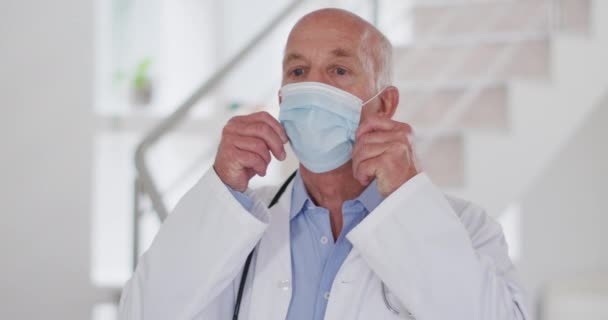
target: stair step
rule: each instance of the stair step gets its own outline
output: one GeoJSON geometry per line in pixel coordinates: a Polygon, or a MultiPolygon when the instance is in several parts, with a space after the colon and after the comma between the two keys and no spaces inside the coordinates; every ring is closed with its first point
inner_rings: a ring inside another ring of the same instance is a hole
{"type": "Polygon", "coordinates": [[[476,3],[498,2],[511,1],[515,0],[414,0],[413,2],[416,7],[426,7],[447,6],[464,5],[468,5],[476,3]]]}
{"type": "Polygon", "coordinates": [[[424,39],[415,40],[407,47],[411,49],[434,48],[441,47],[471,46],[485,44],[505,44],[547,39],[550,37],[550,33],[546,32],[509,32],[489,33],[481,31],[483,32],[460,35],[452,35],[448,37],[440,36],[442,35],[425,37],[424,39]]]}
{"type": "MultiPolygon", "coordinates": [[[[462,133],[457,132],[452,134],[437,137],[425,154],[419,154],[419,165],[430,177],[438,186],[446,188],[454,188],[464,186],[465,181],[464,162],[464,143],[462,133]]],[[[417,144],[424,143],[425,137],[419,136],[414,144],[414,149],[417,144]]]]}
{"type": "Polygon", "coordinates": [[[591,0],[560,0],[561,4],[560,13],[561,11],[560,24],[559,30],[571,32],[588,32],[591,24],[591,9],[592,7],[591,0]]]}
{"type": "MultiPolygon", "coordinates": [[[[404,121],[417,128],[431,128],[441,122],[443,115],[455,105],[456,101],[462,97],[468,88],[443,88],[429,95],[428,91],[405,88],[400,88],[400,102],[396,116],[397,119],[404,121]]],[[[453,128],[462,129],[506,130],[508,123],[507,90],[505,84],[494,86],[487,86],[480,90],[478,95],[468,107],[468,111],[463,116],[453,128]]]]}
{"type": "Polygon", "coordinates": [[[513,32],[544,32],[557,28],[570,31],[586,31],[589,24],[590,0],[558,0],[554,1],[540,0],[513,0],[511,1],[455,1],[444,1],[443,5],[430,5],[424,2],[417,2],[412,12],[413,20],[413,28],[415,37],[424,37],[432,34],[436,36],[451,36],[483,32],[490,33],[513,32]],[[436,27],[438,23],[443,23],[443,27],[438,29],[436,27]]]}
{"type": "Polygon", "coordinates": [[[503,68],[491,76],[495,79],[504,79],[512,77],[539,78],[545,79],[549,74],[549,39],[537,39],[515,43],[487,43],[449,47],[427,47],[419,48],[408,46],[394,48],[395,73],[397,82],[420,81],[436,81],[445,77],[444,81],[466,79],[472,80],[486,76],[489,68],[496,64],[497,60],[508,50],[513,51],[503,68]]]}

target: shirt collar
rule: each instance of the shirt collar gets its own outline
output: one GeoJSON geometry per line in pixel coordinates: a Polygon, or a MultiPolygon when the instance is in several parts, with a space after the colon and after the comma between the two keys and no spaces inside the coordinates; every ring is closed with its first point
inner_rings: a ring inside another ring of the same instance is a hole
{"type": "MultiPolygon", "coordinates": [[[[290,220],[296,217],[303,210],[306,205],[310,205],[314,206],[314,203],[309,196],[304,184],[299,169],[294,179],[292,194],[290,213],[290,220]]],[[[368,213],[374,210],[384,199],[384,198],[377,189],[377,183],[375,179],[355,200],[348,200],[344,203],[351,201],[352,202],[360,202],[366,209],[368,213]]]]}
{"type": "Polygon", "coordinates": [[[372,212],[384,199],[384,198],[380,193],[377,187],[377,181],[375,178],[372,182],[355,200],[360,202],[366,208],[368,212],[372,212]]]}
{"type": "Polygon", "coordinates": [[[306,190],[299,170],[298,170],[294,179],[292,194],[290,213],[290,220],[294,218],[301,211],[308,201],[312,202],[306,190]]]}

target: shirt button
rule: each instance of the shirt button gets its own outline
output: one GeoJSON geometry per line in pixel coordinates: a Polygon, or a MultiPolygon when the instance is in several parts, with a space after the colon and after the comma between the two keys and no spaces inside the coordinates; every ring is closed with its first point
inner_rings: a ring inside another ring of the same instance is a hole
{"type": "Polygon", "coordinates": [[[288,280],[282,280],[278,282],[277,287],[285,291],[289,290],[290,286],[290,281],[288,280]]]}
{"type": "Polygon", "coordinates": [[[323,236],[320,238],[320,242],[323,244],[327,244],[328,242],[328,238],[325,236],[323,236]]]}
{"type": "Polygon", "coordinates": [[[329,292],[325,292],[324,297],[327,301],[328,300],[330,296],[330,293],[329,292]]]}

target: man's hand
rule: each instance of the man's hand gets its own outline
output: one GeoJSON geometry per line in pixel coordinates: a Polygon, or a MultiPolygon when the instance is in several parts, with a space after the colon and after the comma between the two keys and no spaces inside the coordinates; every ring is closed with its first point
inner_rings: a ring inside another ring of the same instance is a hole
{"type": "Polygon", "coordinates": [[[371,116],[361,123],[356,133],[356,140],[352,154],[354,176],[362,185],[366,186],[377,177],[377,188],[385,198],[418,173],[414,163],[414,155],[408,137],[412,132],[412,128],[407,124],[377,116],[371,116]]]}
{"type": "Polygon", "coordinates": [[[270,151],[278,160],[285,160],[286,154],[283,145],[289,141],[283,128],[278,121],[266,112],[258,112],[244,116],[236,116],[229,120],[223,130],[220,144],[213,167],[221,180],[227,185],[236,190],[242,192],[246,190],[250,179],[256,174],[264,176],[271,159],[270,151]]]}

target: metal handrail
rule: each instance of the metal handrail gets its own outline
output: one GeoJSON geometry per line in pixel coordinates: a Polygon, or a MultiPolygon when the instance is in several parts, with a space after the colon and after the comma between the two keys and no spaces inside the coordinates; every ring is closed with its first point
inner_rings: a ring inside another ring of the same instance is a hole
{"type": "Polygon", "coordinates": [[[294,0],[280,12],[257,34],[236,54],[205,82],[171,114],[150,131],[138,145],[135,154],[135,165],[137,173],[136,180],[137,190],[147,194],[156,213],[162,222],[168,215],[168,210],[162,200],[162,196],[159,191],[154,182],[146,161],[145,156],[148,149],[158,141],[158,139],[177,125],[184,119],[201,98],[208,94],[246,57],[268,36],[282,23],[285,18],[304,1],[294,0]]]}

